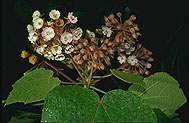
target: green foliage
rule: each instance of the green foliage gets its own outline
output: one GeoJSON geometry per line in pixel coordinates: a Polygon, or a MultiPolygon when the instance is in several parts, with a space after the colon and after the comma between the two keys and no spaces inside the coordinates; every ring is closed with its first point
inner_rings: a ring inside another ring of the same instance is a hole
{"type": "Polygon", "coordinates": [[[172,123],[177,122],[181,123],[182,121],[180,119],[176,118],[174,119],[170,118],[164,113],[159,109],[158,108],[154,108],[153,110],[155,113],[158,119],[158,122],[161,123],[165,122],[172,123]]]}
{"type": "Polygon", "coordinates": [[[24,122],[22,123],[35,122],[36,121],[36,117],[40,117],[40,114],[29,112],[22,111],[18,111],[19,115],[18,113],[18,116],[12,116],[9,122],[12,123],[18,123],[16,122],[21,123],[24,122]]]}
{"type": "Polygon", "coordinates": [[[151,108],[146,104],[144,102],[141,98],[134,94],[130,92],[119,89],[107,92],[103,97],[101,100],[100,100],[98,95],[93,91],[79,86],[58,86],[49,92],[45,99],[45,102],[42,114],[42,118],[41,122],[156,122],[157,118],[155,114],[151,108]]]}
{"type": "Polygon", "coordinates": [[[111,70],[112,74],[118,78],[124,81],[124,82],[136,84],[143,86],[146,84],[143,82],[143,77],[139,75],[135,74],[128,73],[114,70],[111,70]]]}
{"type": "Polygon", "coordinates": [[[22,77],[18,80],[17,80],[13,86],[13,90],[10,93],[6,101],[5,106],[10,104],[18,102],[22,102],[25,104],[34,102],[43,100],[48,92],[54,88],[55,87],[59,85],[61,81],[57,78],[56,77],[52,77],[53,73],[54,72],[50,70],[46,70],[42,68],[41,69],[37,69],[32,71],[28,74],[22,77]]]}
{"type": "Polygon", "coordinates": [[[182,90],[182,89],[179,88],[179,83],[172,77],[166,73],[162,72],[158,72],[160,73],[156,73],[144,79],[145,85],[144,87],[145,89],[141,94],[142,88],[135,85],[133,85],[129,88],[129,92],[130,91],[141,96],[141,98],[153,108],[158,108],[162,110],[166,115],[171,116],[175,116],[175,111],[185,103],[187,102],[186,98],[182,90]]]}

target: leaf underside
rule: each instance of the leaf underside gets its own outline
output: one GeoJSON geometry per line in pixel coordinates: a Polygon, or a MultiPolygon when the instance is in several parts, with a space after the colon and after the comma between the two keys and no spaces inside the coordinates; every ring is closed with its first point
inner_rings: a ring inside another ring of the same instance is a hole
{"type": "Polygon", "coordinates": [[[25,104],[34,102],[43,100],[49,91],[53,89],[55,87],[59,85],[61,81],[56,77],[52,77],[53,73],[54,72],[50,70],[46,70],[43,68],[39,69],[37,69],[32,71],[28,74],[22,77],[18,80],[17,80],[13,86],[13,90],[10,93],[6,101],[5,106],[10,104],[18,102],[22,102],[25,104]]]}
{"type": "Polygon", "coordinates": [[[138,95],[147,103],[152,107],[150,108],[158,108],[162,110],[166,115],[171,116],[176,116],[175,111],[185,103],[187,102],[186,98],[182,90],[182,89],[179,88],[179,83],[172,77],[166,73],[162,72],[158,72],[144,79],[145,84],[144,88],[137,85],[134,85],[130,86],[129,91],[130,91],[138,95]]]}

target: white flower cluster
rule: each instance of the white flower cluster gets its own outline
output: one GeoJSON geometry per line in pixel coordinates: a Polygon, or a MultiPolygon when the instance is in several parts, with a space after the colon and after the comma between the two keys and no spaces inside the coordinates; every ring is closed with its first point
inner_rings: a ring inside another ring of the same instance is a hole
{"type": "Polygon", "coordinates": [[[110,37],[113,31],[111,30],[112,29],[105,26],[103,26],[102,29],[103,30],[102,33],[108,37],[110,37]]]}
{"type": "Polygon", "coordinates": [[[133,66],[138,63],[138,59],[136,59],[136,56],[132,55],[133,56],[128,56],[128,59],[125,55],[121,54],[119,54],[121,55],[117,57],[117,61],[118,60],[120,64],[126,63],[126,62],[133,66]]]}
{"type": "Polygon", "coordinates": [[[63,61],[65,58],[65,54],[69,54],[73,52],[74,51],[74,47],[70,43],[74,40],[78,41],[81,37],[83,32],[81,28],[80,27],[76,28],[71,28],[72,25],[65,29],[62,27],[64,27],[68,24],[74,24],[79,20],[73,14],[73,12],[69,12],[67,18],[67,23],[64,24],[64,20],[60,19],[60,13],[59,11],[54,9],[49,12],[49,18],[50,16],[51,20],[46,22],[45,21],[44,17],[43,19],[41,13],[37,10],[33,13],[32,18],[32,24],[28,24],[27,27],[28,33],[29,33],[28,37],[29,41],[33,44],[35,50],[38,54],[42,55],[46,58],[50,60],[52,60],[63,61]],[[60,23],[61,21],[61,25],[60,23]]]}

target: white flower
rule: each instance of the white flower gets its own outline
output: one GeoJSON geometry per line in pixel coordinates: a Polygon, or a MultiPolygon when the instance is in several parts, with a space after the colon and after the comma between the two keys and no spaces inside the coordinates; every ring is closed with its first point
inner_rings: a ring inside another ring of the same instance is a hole
{"type": "Polygon", "coordinates": [[[126,56],[122,54],[119,54],[121,55],[117,57],[117,60],[119,60],[119,63],[122,64],[126,62],[126,56]]]}
{"type": "Polygon", "coordinates": [[[51,27],[47,27],[43,28],[42,34],[41,32],[42,37],[44,37],[46,41],[51,40],[53,37],[54,39],[55,34],[54,29],[51,27]]]}
{"type": "Polygon", "coordinates": [[[49,60],[54,60],[54,58],[53,54],[49,51],[47,52],[45,52],[44,57],[48,59],[49,60]]]}
{"type": "Polygon", "coordinates": [[[37,33],[34,31],[30,31],[29,34],[28,38],[31,43],[34,44],[38,38],[37,33]]]}
{"type": "Polygon", "coordinates": [[[137,63],[138,63],[138,59],[137,61],[136,56],[129,56],[127,60],[127,62],[133,66],[137,63]]]}
{"type": "Polygon", "coordinates": [[[108,37],[110,37],[113,31],[111,30],[112,29],[105,26],[103,26],[102,29],[103,29],[102,33],[108,37]]]}
{"type": "Polygon", "coordinates": [[[78,17],[73,16],[73,12],[69,12],[68,15],[68,20],[72,23],[74,24],[75,23],[78,21],[77,18],[78,17]]]}
{"type": "Polygon", "coordinates": [[[39,18],[35,19],[34,18],[33,25],[35,29],[40,29],[43,25],[44,22],[43,19],[39,18]]]}
{"type": "Polygon", "coordinates": [[[28,24],[27,27],[28,32],[34,31],[33,30],[33,26],[30,24],[28,24]]]}
{"type": "Polygon", "coordinates": [[[95,33],[90,31],[90,30],[87,29],[86,32],[88,33],[89,37],[95,37],[95,33]]]}
{"type": "Polygon", "coordinates": [[[61,47],[58,45],[54,45],[51,49],[52,54],[57,55],[57,54],[61,54],[62,52],[62,47],[61,47]]]}
{"type": "Polygon", "coordinates": [[[60,16],[60,12],[59,11],[54,9],[55,10],[51,10],[51,12],[49,14],[50,18],[54,20],[58,19],[60,16]]]}
{"type": "Polygon", "coordinates": [[[45,47],[47,47],[47,45],[45,43],[44,45],[37,47],[36,52],[41,55],[43,55],[45,51],[45,47]]]}
{"type": "Polygon", "coordinates": [[[33,14],[33,16],[32,14],[33,19],[39,18],[41,14],[40,13],[37,9],[33,14]]]}
{"type": "Polygon", "coordinates": [[[72,34],[68,32],[64,32],[61,36],[60,40],[61,40],[63,44],[71,43],[72,39],[72,34]]]}
{"type": "Polygon", "coordinates": [[[63,61],[65,58],[66,57],[62,54],[59,54],[55,56],[55,60],[59,61],[63,61]]]}
{"type": "Polygon", "coordinates": [[[74,40],[79,40],[82,35],[83,32],[81,28],[79,26],[77,29],[73,30],[72,35],[74,40]]]}
{"type": "Polygon", "coordinates": [[[68,54],[69,54],[74,51],[74,47],[72,45],[68,45],[65,49],[65,53],[68,54]]]}

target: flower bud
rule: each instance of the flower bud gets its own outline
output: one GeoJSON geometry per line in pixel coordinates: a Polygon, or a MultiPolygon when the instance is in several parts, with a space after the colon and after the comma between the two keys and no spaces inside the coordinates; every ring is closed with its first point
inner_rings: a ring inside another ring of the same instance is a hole
{"type": "Polygon", "coordinates": [[[80,42],[77,47],[80,49],[84,47],[83,46],[80,42]]]}
{"type": "Polygon", "coordinates": [[[109,52],[110,55],[114,55],[114,50],[110,49],[109,52]]]}
{"type": "Polygon", "coordinates": [[[109,21],[109,20],[105,15],[104,18],[105,22],[109,21]]]}
{"type": "Polygon", "coordinates": [[[131,15],[129,19],[132,20],[130,21],[136,20],[136,16],[135,15],[131,15]]]}
{"type": "Polygon", "coordinates": [[[105,55],[101,52],[99,52],[99,55],[102,59],[104,56],[105,55]]]}
{"type": "Polygon", "coordinates": [[[102,48],[103,50],[107,50],[107,46],[105,45],[103,45],[102,48]]]}
{"type": "Polygon", "coordinates": [[[93,56],[96,61],[98,58],[98,54],[96,53],[94,53],[93,56]]]}
{"type": "Polygon", "coordinates": [[[120,42],[120,38],[118,37],[116,37],[115,40],[118,44],[120,42]]]}
{"type": "Polygon", "coordinates": [[[104,70],[104,65],[102,64],[100,64],[99,67],[100,70],[104,70]]]}
{"type": "Polygon", "coordinates": [[[87,56],[89,55],[85,54],[83,57],[83,60],[87,60],[88,57],[87,56]]]}
{"type": "Polygon", "coordinates": [[[151,57],[149,57],[148,61],[153,61],[155,60],[151,57]]]}
{"type": "Polygon", "coordinates": [[[93,50],[94,52],[95,48],[94,46],[90,46],[89,48],[92,52],[93,50]]]}
{"type": "Polygon", "coordinates": [[[117,14],[118,17],[121,17],[122,15],[119,11],[117,14]]]}
{"type": "Polygon", "coordinates": [[[108,17],[108,19],[112,20],[113,18],[114,20],[114,14],[110,14],[108,17]]]}
{"type": "Polygon", "coordinates": [[[110,22],[106,22],[105,24],[107,27],[111,26],[111,23],[110,22]]]}
{"type": "Polygon", "coordinates": [[[145,71],[145,75],[149,75],[149,71],[145,71]]]}
{"type": "Polygon", "coordinates": [[[87,70],[91,70],[91,66],[89,64],[87,67],[87,70]]]}
{"type": "Polygon", "coordinates": [[[93,42],[95,42],[96,38],[95,37],[91,37],[90,40],[93,42]]]}
{"type": "Polygon", "coordinates": [[[87,51],[85,49],[81,49],[80,52],[82,54],[83,54],[87,51]]]}
{"type": "Polygon", "coordinates": [[[146,66],[147,68],[151,68],[153,66],[149,63],[147,63],[146,66]]]}
{"type": "Polygon", "coordinates": [[[84,40],[83,43],[84,46],[87,46],[88,44],[88,40],[84,40]]]}
{"type": "Polygon", "coordinates": [[[118,22],[115,18],[110,21],[114,24],[118,23],[118,22]]]}
{"type": "Polygon", "coordinates": [[[123,27],[121,26],[123,25],[119,24],[117,26],[116,24],[116,28],[119,30],[123,27]]]}

